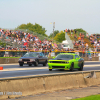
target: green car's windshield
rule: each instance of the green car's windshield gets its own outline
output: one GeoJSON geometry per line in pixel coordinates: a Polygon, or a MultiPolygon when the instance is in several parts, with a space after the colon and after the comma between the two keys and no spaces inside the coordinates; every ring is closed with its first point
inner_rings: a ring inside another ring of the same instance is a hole
{"type": "Polygon", "coordinates": [[[27,53],[22,57],[38,57],[38,53],[27,53]]]}
{"type": "Polygon", "coordinates": [[[59,59],[63,58],[68,59],[73,59],[73,55],[69,55],[61,54],[63,55],[59,55],[55,58],[59,59]]]}

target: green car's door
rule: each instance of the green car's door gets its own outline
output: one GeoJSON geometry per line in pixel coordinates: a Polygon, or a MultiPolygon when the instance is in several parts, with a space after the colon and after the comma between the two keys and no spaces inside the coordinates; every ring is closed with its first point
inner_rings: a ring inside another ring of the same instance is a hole
{"type": "Polygon", "coordinates": [[[78,64],[79,66],[79,58],[81,58],[77,55],[75,55],[75,57],[74,68],[79,68],[78,64]]]}

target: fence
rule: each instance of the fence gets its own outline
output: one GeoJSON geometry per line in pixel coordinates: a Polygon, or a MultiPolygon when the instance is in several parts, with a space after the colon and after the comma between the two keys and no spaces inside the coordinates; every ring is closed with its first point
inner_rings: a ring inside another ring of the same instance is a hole
{"type": "Polygon", "coordinates": [[[91,59],[93,58],[91,57],[100,57],[100,52],[89,52],[75,51],[59,51],[55,52],[43,51],[35,51],[29,50],[31,51],[23,50],[0,50],[0,57],[22,57],[22,56],[26,54],[24,53],[31,52],[43,52],[45,56],[50,57],[55,56],[60,53],[75,53],[81,57],[85,57],[91,59]]]}

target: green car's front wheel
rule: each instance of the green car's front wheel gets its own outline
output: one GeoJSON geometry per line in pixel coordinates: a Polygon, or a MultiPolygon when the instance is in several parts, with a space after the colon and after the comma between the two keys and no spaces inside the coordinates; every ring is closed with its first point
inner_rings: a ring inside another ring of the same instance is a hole
{"type": "Polygon", "coordinates": [[[49,71],[52,71],[52,69],[49,69],[49,71]]]}
{"type": "Polygon", "coordinates": [[[74,63],[72,63],[71,66],[70,71],[73,71],[74,67],[74,63]]]}

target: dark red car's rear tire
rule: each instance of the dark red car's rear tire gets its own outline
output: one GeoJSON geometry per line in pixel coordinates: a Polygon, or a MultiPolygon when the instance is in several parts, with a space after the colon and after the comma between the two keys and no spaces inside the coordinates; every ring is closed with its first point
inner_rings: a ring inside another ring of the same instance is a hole
{"type": "Polygon", "coordinates": [[[47,65],[47,61],[46,60],[44,64],[43,62],[43,66],[46,66],[47,65]]]}

